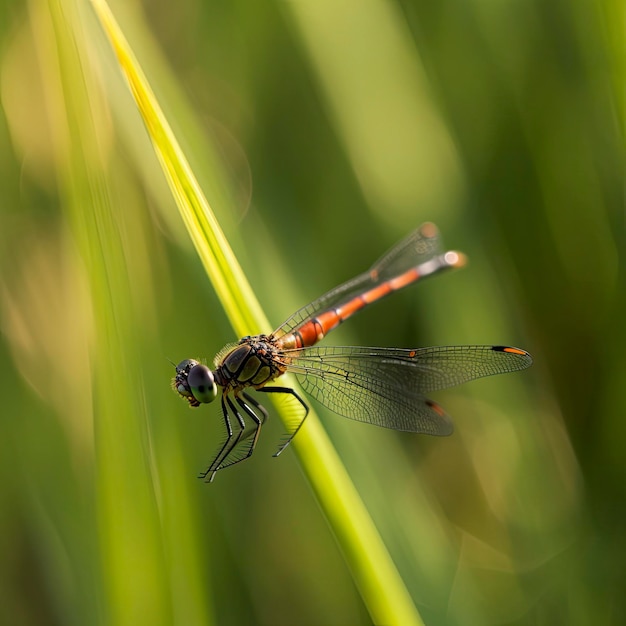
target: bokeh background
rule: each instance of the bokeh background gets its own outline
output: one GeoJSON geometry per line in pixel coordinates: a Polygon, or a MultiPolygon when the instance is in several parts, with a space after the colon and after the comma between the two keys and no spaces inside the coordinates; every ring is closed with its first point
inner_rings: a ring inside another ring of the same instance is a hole
{"type": "MultiPolygon", "coordinates": [[[[534,354],[533,369],[435,394],[457,423],[455,436],[444,440],[390,432],[319,411],[426,624],[616,624],[625,621],[626,428],[623,13],[621,2],[458,1],[236,2],[154,0],[111,4],[163,107],[229,240],[271,321],[276,325],[302,304],[364,269],[397,240],[426,220],[438,223],[446,246],[469,254],[469,267],[403,292],[356,317],[326,340],[330,344],[413,346],[474,343],[515,344],[534,354]]],[[[271,459],[283,426],[270,419],[253,459],[219,474],[211,486],[196,480],[221,438],[218,406],[189,410],[170,389],[171,360],[212,356],[235,337],[189,242],[136,108],[87,1],[5,1],[0,4],[1,113],[0,122],[0,623],[21,626],[57,624],[369,624],[371,619],[292,451],[271,459]],[[74,174],[95,155],[106,166],[88,187],[74,174]],[[74,123],[81,92],[96,126],[89,137],[74,123]],[[110,213],[94,209],[104,197],[110,213]]]]}

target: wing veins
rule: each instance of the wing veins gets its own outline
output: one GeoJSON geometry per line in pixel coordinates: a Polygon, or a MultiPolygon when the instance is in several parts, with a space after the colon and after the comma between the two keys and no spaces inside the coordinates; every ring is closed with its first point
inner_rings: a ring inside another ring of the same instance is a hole
{"type": "Polygon", "coordinates": [[[380,389],[410,393],[414,396],[421,396],[426,393],[451,387],[483,377],[520,370],[529,366],[532,362],[529,355],[506,352],[496,349],[492,346],[453,346],[447,347],[422,348],[414,350],[389,348],[319,347],[306,348],[301,350],[285,351],[289,368],[296,373],[303,370],[309,375],[317,376],[323,379],[332,368],[336,374],[354,384],[359,381],[364,388],[380,392],[380,389]]]}

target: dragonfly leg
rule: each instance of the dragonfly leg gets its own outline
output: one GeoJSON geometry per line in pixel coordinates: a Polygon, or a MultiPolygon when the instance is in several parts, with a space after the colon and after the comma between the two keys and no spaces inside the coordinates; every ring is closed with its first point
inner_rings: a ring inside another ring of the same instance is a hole
{"type": "Polygon", "coordinates": [[[206,479],[208,478],[207,482],[212,482],[218,470],[223,467],[223,463],[237,445],[244,431],[245,425],[243,418],[235,408],[231,400],[224,394],[221,399],[222,412],[227,435],[226,440],[211,463],[207,470],[199,475],[199,478],[206,479]],[[239,431],[235,436],[232,426],[228,410],[229,407],[236,417],[239,425],[239,431]]]}
{"type": "Polygon", "coordinates": [[[290,443],[300,429],[309,412],[309,407],[299,395],[293,389],[286,387],[272,386],[274,387],[262,387],[257,391],[268,393],[281,393],[293,396],[300,404],[304,409],[304,415],[300,418],[296,427],[292,431],[287,433],[285,441],[280,444],[278,450],[273,456],[277,458],[290,443]]]}
{"type": "MultiPolygon", "coordinates": [[[[266,410],[253,400],[251,403],[255,408],[259,409],[263,416],[261,419],[248,404],[238,396],[236,396],[236,400],[239,405],[249,417],[251,417],[254,422],[254,432],[251,434],[252,440],[244,455],[227,464],[222,464],[222,468],[245,460],[251,456],[257,443],[260,433],[262,424],[263,424],[267,416],[266,410]]],[[[251,399],[246,393],[246,399],[251,399]]]]}
{"type": "MultiPolygon", "coordinates": [[[[267,410],[251,396],[244,391],[242,394],[246,401],[253,405],[256,410],[261,414],[261,422],[263,425],[269,416],[267,410]]],[[[258,418],[258,413],[257,416],[258,418]]]]}

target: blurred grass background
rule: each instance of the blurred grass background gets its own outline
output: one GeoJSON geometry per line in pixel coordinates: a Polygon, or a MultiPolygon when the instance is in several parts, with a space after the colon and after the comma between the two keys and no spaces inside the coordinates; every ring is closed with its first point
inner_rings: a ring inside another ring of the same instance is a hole
{"type": "MultiPolygon", "coordinates": [[[[618,624],[626,619],[624,600],[626,394],[624,256],[623,9],[618,2],[518,3],[406,2],[228,3],[185,1],[110,4],[142,64],[260,301],[275,326],[298,307],[367,267],[395,241],[427,219],[439,224],[446,245],[468,253],[469,267],[402,293],[355,318],[328,338],[327,343],[407,346],[504,342],[530,350],[536,363],[529,372],[483,381],[436,395],[456,421],[457,432],[449,440],[402,435],[320,413],[426,624],[618,624]]],[[[196,480],[221,437],[218,407],[189,411],[170,389],[171,360],[212,355],[235,338],[191,247],[138,113],[88,2],[6,2],[0,5],[1,100],[0,311],[2,363],[0,429],[0,624],[368,624],[371,620],[291,450],[271,459],[283,425],[271,419],[252,460],[219,474],[210,487],[196,480]]]]}

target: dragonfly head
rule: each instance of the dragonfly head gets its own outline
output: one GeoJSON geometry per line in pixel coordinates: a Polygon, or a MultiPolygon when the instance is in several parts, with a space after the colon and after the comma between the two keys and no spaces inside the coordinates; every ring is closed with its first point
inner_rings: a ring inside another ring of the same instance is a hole
{"type": "Polygon", "coordinates": [[[187,359],[180,362],[176,367],[176,375],[172,381],[173,387],[178,394],[187,400],[192,407],[197,407],[202,403],[210,403],[217,397],[217,388],[213,374],[209,368],[195,360],[191,359],[187,359]]]}

